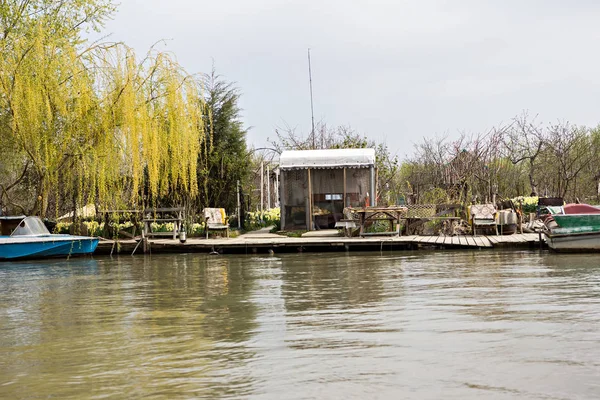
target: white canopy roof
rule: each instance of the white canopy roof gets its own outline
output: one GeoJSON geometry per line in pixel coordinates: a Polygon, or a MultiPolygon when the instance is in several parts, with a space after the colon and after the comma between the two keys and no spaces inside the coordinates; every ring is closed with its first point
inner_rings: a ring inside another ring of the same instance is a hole
{"type": "Polygon", "coordinates": [[[286,169],[323,168],[333,168],[348,167],[353,168],[374,166],[375,162],[375,149],[371,148],[362,148],[358,149],[336,149],[314,150],[290,150],[282,152],[280,159],[280,169],[286,169]]]}

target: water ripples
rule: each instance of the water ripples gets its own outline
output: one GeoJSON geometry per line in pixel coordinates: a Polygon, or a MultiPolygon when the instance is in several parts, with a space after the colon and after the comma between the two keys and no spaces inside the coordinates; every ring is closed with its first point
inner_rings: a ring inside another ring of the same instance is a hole
{"type": "Polygon", "coordinates": [[[533,252],[456,252],[428,252],[293,254],[262,257],[189,255],[84,259],[0,264],[0,397],[5,398],[227,398],[515,398],[599,398],[600,352],[600,264],[594,255],[555,255],[533,252]]]}

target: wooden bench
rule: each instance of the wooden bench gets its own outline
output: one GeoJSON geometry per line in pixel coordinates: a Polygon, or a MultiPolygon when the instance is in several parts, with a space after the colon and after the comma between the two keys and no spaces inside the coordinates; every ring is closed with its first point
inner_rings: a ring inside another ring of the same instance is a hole
{"type": "Polygon", "coordinates": [[[357,228],[357,224],[355,220],[353,219],[341,219],[335,223],[335,228],[342,229],[344,229],[344,234],[346,237],[350,237],[353,229],[357,228]]]}
{"type": "Polygon", "coordinates": [[[156,237],[167,237],[171,236],[173,240],[176,240],[182,227],[183,219],[183,213],[184,209],[180,207],[174,208],[164,208],[148,209],[144,210],[144,217],[143,222],[144,224],[143,237],[149,238],[156,237]],[[156,222],[167,223],[173,222],[173,230],[169,232],[152,232],[152,223],[156,222]]]}

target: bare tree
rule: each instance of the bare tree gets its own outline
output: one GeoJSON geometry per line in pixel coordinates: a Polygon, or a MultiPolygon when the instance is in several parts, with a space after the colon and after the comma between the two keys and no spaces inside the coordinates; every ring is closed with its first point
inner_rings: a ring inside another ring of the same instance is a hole
{"type": "Polygon", "coordinates": [[[550,169],[556,171],[556,189],[561,197],[566,197],[581,172],[589,166],[595,155],[592,149],[591,139],[589,133],[589,129],[571,125],[567,122],[563,122],[549,127],[548,132],[547,144],[549,161],[547,165],[550,169]]]}
{"type": "Polygon", "coordinates": [[[531,189],[531,195],[537,196],[538,192],[538,183],[536,177],[536,170],[538,166],[538,159],[545,142],[545,136],[541,125],[535,122],[535,118],[530,119],[526,112],[512,119],[512,123],[500,130],[501,134],[500,139],[503,146],[505,156],[515,165],[524,162],[528,164],[528,176],[531,189]]]}
{"type": "Polygon", "coordinates": [[[349,127],[345,126],[340,126],[336,128],[329,128],[324,122],[320,121],[316,125],[314,133],[315,139],[313,141],[313,132],[306,136],[297,132],[297,129],[286,124],[275,129],[276,139],[267,139],[273,149],[279,154],[284,150],[303,150],[337,148],[346,139],[362,137],[349,127]]]}

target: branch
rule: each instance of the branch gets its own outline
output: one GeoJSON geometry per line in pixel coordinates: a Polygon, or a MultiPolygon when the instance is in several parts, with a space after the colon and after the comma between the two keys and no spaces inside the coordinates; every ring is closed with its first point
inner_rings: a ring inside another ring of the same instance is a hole
{"type": "Polygon", "coordinates": [[[6,187],[2,187],[3,191],[6,192],[8,191],[21,182],[24,178],[28,169],[30,162],[28,159],[23,170],[19,178],[14,182],[5,188],[6,187]]]}
{"type": "Polygon", "coordinates": [[[3,191],[1,196],[0,194],[0,200],[2,197],[6,197],[7,203],[12,206],[20,209],[23,214],[27,214],[27,212],[25,208],[19,204],[13,202],[8,195],[8,194],[5,190],[4,192],[4,188],[1,184],[0,187],[3,191]]]}

